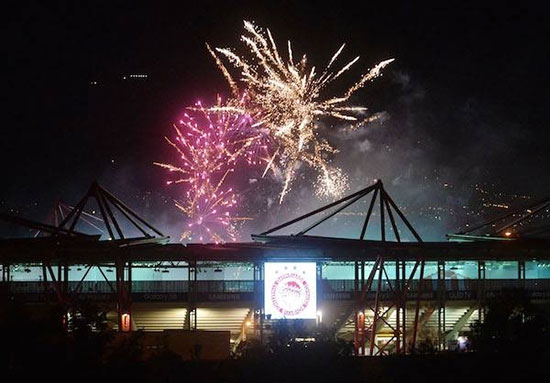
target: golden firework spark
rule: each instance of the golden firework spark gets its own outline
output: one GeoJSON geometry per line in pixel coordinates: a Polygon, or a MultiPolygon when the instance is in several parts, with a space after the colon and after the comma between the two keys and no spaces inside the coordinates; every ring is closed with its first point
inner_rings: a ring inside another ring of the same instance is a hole
{"type": "Polygon", "coordinates": [[[348,190],[348,176],[341,169],[337,168],[323,168],[319,174],[317,180],[315,192],[317,196],[321,198],[328,199],[332,198],[335,196],[342,196],[344,192],[348,190]]]}
{"type": "Polygon", "coordinates": [[[290,41],[288,43],[288,59],[284,60],[281,56],[269,29],[265,32],[259,27],[248,21],[244,21],[245,34],[241,35],[241,40],[250,51],[242,57],[229,48],[211,48],[207,43],[207,48],[226,79],[232,91],[234,102],[230,102],[221,109],[252,115],[256,121],[255,127],[267,128],[277,147],[276,153],[268,162],[272,168],[279,167],[282,173],[282,188],[278,202],[281,202],[290,190],[298,168],[302,162],[319,171],[318,194],[334,196],[341,195],[348,186],[341,170],[330,165],[327,158],[338,151],[319,135],[320,119],[324,117],[330,117],[345,121],[356,127],[373,117],[364,117],[367,110],[364,106],[348,106],[350,97],[369,82],[380,75],[382,69],[394,60],[390,59],[380,62],[366,73],[341,96],[325,97],[323,92],[327,85],[339,78],[359,60],[358,56],[336,71],[332,69],[344,48],[344,43],[332,57],[323,71],[318,75],[315,66],[309,68],[306,56],[295,62],[290,41]],[[235,80],[223,61],[228,62],[239,74],[239,79],[235,80]]]}

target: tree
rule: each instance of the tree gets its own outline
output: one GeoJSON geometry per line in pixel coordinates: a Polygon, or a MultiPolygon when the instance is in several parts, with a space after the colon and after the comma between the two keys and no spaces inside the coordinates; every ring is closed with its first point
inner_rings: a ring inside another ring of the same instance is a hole
{"type": "Polygon", "coordinates": [[[531,302],[523,290],[508,290],[496,299],[490,301],[487,306],[484,323],[478,321],[474,324],[471,339],[472,348],[477,351],[484,352],[496,352],[531,351],[535,352],[545,350],[550,340],[550,322],[548,314],[531,302]]]}

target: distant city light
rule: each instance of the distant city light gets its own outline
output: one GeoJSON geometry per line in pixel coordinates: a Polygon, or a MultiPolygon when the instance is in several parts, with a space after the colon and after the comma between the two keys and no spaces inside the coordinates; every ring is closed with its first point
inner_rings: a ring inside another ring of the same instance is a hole
{"type": "Polygon", "coordinates": [[[126,75],[123,75],[122,78],[123,80],[132,79],[146,79],[148,78],[148,74],[130,74],[126,75]]]}

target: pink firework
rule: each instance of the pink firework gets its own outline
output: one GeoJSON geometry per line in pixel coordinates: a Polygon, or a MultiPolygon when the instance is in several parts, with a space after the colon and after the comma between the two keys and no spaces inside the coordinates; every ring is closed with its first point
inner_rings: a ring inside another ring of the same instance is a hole
{"type": "Polygon", "coordinates": [[[192,189],[187,192],[187,199],[185,203],[175,202],[176,206],[189,217],[189,221],[181,237],[182,240],[197,240],[201,242],[207,241],[217,243],[223,242],[227,240],[235,241],[237,238],[236,222],[241,218],[234,217],[232,211],[236,203],[236,197],[231,188],[224,190],[221,189],[221,185],[214,187],[206,181],[201,187],[203,189],[198,193],[192,189]]]}
{"type": "Polygon", "coordinates": [[[238,197],[228,185],[237,166],[252,166],[263,162],[268,150],[264,137],[258,130],[252,128],[252,119],[248,116],[227,111],[217,111],[205,108],[199,102],[185,113],[182,119],[174,127],[176,134],[175,140],[166,138],[167,142],[177,151],[180,157],[180,163],[176,165],[160,163],[155,164],[179,175],[179,177],[167,182],[169,185],[182,183],[186,185],[185,200],[175,202],[176,207],[186,214],[189,219],[181,239],[217,243],[229,240],[234,242],[237,238],[237,225],[243,218],[234,215],[238,197]]]}

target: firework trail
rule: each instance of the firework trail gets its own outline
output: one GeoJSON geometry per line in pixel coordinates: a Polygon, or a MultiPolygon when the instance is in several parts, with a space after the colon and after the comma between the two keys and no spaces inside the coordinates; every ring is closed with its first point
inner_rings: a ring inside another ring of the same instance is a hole
{"type": "Polygon", "coordinates": [[[218,243],[227,240],[235,241],[237,237],[237,223],[245,218],[237,217],[234,213],[237,197],[232,188],[226,185],[229,177],[242,162],[248,165],[255,165],[266,161],[263,157],[268,157],[268,148],[261,130],[253,129],[250,116],[237,114],[227,111],[210,111],[198,103],[190,109],[174,127],[176,136],[174,141],[166,137],[167,142],[176,150],[180,157],[178,165],[154,162],[156,165],[178,174],[178,178],[167,182],[167,184],[186,184],[185,201],[175,201],[175,206],[188,216],[189,220],[181,239],[207,241],[218,243]]]}
{"type": "Polygon", "coordinates": [[[347,105],[350,97],[369,82],[380,75],[383,68],[393,61],[393,59],[382,61],[364,75],[342,95],[335,97],[325,97],[323,92],[327,85],[339,78],[359,60],[358,56],[335,72],[332,68],[344,48],[345,44],[338,49],[322,72],[317,73],[315,66],[308,68],[306,56],[295,62],[290,41],[288,43],[288,59],[283,59],[268,28],[264,34],[262,29],[245,20],[244,24],[245,34],[241,35],[241,40],[249,50],[245,56],[240,56],[229,48],[208,48],[232,90],[233,98],[220,110],[230,111],[253,116],[256,122],[253,127],[267,129],[276,146],[276,150],[268,162],[273,169],[278,168],[282,170],[283,186],[279,196],[280,204],[290,190],[298,168],[302,162],[319,172],[316,194],[334,197],[342,194],[347,189],[347,183],[342,171],[330,165],[327,158],[338,151],[324,139],[318,136],[319,120],[323,117],[330,117],[349,122],[355,128],[367,120],[363,117],[367,111],[365,107],[347,105]],[[239,80],[234,79],[224,60],[239,72],[239,80]]]}

